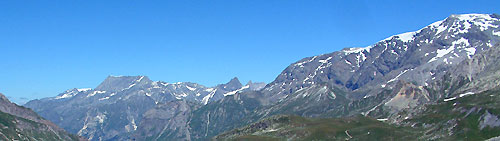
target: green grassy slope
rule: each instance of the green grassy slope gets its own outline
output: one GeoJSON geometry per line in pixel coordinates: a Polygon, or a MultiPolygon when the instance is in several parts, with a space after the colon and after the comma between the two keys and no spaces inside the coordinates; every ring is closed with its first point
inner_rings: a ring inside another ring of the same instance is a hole
{"type": "MultiPolygon", "coordinates": [[[[496,89],[476,94],[460,97],[453,100],[440,102],[437,104],[427,106],[423,113],[418,116],[412,118],[405,121],[411,124],[415,127],[424,127],[426,130],[424,137],[428,139],[451,140],[483,140],[498,136],[500,136],[500,126],[494,126],[494,124],[488,126],[484,123],[486,119],[485,116],[489,114],[495,116],[498,118],[500,114],[500,90],[496,89]]],[[[495,123],[495,119],[496,118],[490,118],[490,123],[495,123]]],[[[496,119],[496,123],[500,125],[500,120],[496,119]]]]}
{"type": "Polygon", "coordinates": [[[213,138],[216,140],[344,140],[348,139],[353,140],[404,140],[406,139],[413,140],[417,139],[420,133],[419,130],[403,127],[398,127],[381,122],[367,117],[359,116],[347,118],[305,118],[297,116],[284,116],[280,115],[271,117],[252,124],[248,126],[230,131],[219,135],[213,138]]]}

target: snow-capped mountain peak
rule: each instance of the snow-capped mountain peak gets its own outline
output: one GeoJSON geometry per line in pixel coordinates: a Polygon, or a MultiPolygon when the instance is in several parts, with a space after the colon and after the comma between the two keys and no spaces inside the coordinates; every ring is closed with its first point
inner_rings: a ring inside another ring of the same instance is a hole
{"type": "Polygon", "coordinates": [[[490,15],[486,14],[464,14],[460,15],[452,15],[443,20],[435,22],[416,31],[394,35],[387,38],[367,47],[359,48],[347,48],[336,52],[305,58],[291,65],[287,68],[272,82],[265,88],[265,92],[277,96],[273,97],[278,100],[284,97],[288,94],[293,93],[300,89],[321,83],[325,83],[337,87],[344,88],[347,90],[356,90],[366,85],[372,86],[376,84],[380,87],[384,87],[400,80],[421,80],[415,83],[421,85],[426,85],[432,81],[437,76],[444,75],[438,70],[456,65],[465,59],[470,59],[473,55],[493,46],[500,41],[500,16],[495,14],[490,15]],[[428,71],[433,72],[433,75],[418,75],[428,71]]]}

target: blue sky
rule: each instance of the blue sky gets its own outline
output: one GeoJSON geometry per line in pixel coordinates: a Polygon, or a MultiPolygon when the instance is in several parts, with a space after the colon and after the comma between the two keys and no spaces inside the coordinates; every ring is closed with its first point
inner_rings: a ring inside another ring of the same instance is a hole
{"type": "Polygon", "coordinates": [[[500,1],[469,1],[436,1],[432,0],[406,1],[381,1],[305,0],[301,1],[287,0],[217,0],[141,1],[131,0],[109,1],[41,1],[8,0],[0,2],[0,91],[16,102],[22,103],[29,99],[33,99],[54,96],[70,88],[94,88],[109,75],[145,75],[156,81],[160,80],[168,82],[194,82],[209,86],[224,83],[236,76],[244,83],[250,80],[270,83],[288,65],[305,57],[337,51],[346,47],[364,47],[395,34],[417,30],[433,22],[444,19],[451,14],[474,13],[500,13],[500,1]]]}

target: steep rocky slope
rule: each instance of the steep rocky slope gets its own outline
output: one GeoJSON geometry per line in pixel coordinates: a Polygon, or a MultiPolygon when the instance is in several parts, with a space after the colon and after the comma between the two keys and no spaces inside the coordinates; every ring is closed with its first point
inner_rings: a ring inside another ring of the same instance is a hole
{"type": "Polygon", "coordinates": [[[39,140],[43,141],[58,140],[85,140],[85,139],[75,135],[69,133],[58,127],[50,121],[46,120],[39,116],[34,112],[26,108],[15,104],[10,102],[3,94],[0,94],[0,140],[39,140]]]}

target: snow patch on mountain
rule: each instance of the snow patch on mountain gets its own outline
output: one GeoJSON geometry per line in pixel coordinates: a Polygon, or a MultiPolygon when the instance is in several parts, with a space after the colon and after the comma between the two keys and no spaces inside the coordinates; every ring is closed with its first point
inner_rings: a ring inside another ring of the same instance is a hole
{"type": "Polygon", "coordinates": [[[102,94],[107,92],[105,91],[100,91],[96,90],[98,91],[94,91],[90,94],[86,96],[88,97],[91,97],[96,95],[97,94],[102,94]]]}
{"type": "Polygon", "coordinates": [[[475,54],[476,50],[476,48],[471,47],[469,48],[465,48],[464,50],[468,51],[467,52],[467,56],[468,54],[469,59],[475,54]]]}
{"type": "Polygon", "coordinates": [[[136,82],[140,82],[144,77],[145,76],[141,76],[137,81],[136,79],[136,82]]]}
{"type": "Polygon", "coordinates": [[[398,39],[404,42],[408,42],[414,40],[414,36],[422,30],[418,30],[418,31],[409,32],[403,33],[396,35],[391,36],[383,40],[379,41],[380,42],[381,42],[393,39],[393,38],[398,39]]]}
{"type": "Polygon", "coordinates": [[[466,92],[468,93],[460,94],[459,97],[463,97],[468,95],[472,95],[476,93],[470,92],[466,92]]]}
{"type": "Polygon", "coordinates": [[[305,67],[302,65],[313,61],[319,56],[315,56],[313,57],[309,60],[301,62],[294,64],[294,66],[305,67]]]}
{"type": "Polygon", "coordinates": [[[500,36],[500,31],[492,31],[492,34],[496,36],[500,36]]]}
{"type": "Polygon", "coordinates": [[[446,30],[446,26],[443,25],[444,20],[439,21],[435,22],[428,26],[430,28],[437,31],[434,33],[437,35],[446,30]]]}
{"type": "Polygon", "coordinates": [[[63,99],[72,97],[78,93],[74,92],[69,92],[71,93],[66,93],[60,96],[55,97],[54,99],[63,99]]]}
{"type": "Polygon", "coordinates": [[[191,91],[197,90],[195,89],[197,88],[192,88],[192,87],[186,85],[186,88],[190,90],[191,91]]]}
{"type": "Polygon", "coordinates": [[[452,15],[452,17],[455,17],[462,21],[471,21],[472,23],[473,24],[479,26],[480,30],[483,31],[484,31],[491,27],[496,28],[497,28],[500,26],[492,24],[495,22],[500,20],[493,18],[489,15],[485,14],[463,14],[459,15],[452,15]]]}
{"type": "Polygon", "coordinates": [[[81,88],[77,89],[79,92],[83,92],[91,90],[93,88],[81,88]]]}
{"type": "Polygon", "coordinates": [[[234,91],[233,91],[223,94],[224,96],[233,95],[237,93],[239,91],[236,90],[234,91]]]}
{"type": "Polygon", "coordinates": [[[352,63],[346,60],[344,60],[346,64],[351,65],[352,65],[352,63]]]}
{"type": "MultiPolygon", "coordinates": [[[[407,72],[408,71],[410,70],[405,70],[401,72],[399,73],[401,74],[399,74],[394,78],[386,82],[388,83],[398,80],[400,76],[407,72]]],[[[385,86],[386,85],[382,86],[385,87],[385,86]]],[[[414,69],[409,69],[412,70],[414,69]]]]}
{"type": "Polygon", "coordinates": [[[400,40],[404,42],[408,42],[414,39],[414,35],[415,36],[417,32],[406,32],[408,33],[403,33],[395,36],[399,37],[400,40]]]}
{"type": "Polygon", "coordinates": [[[217,90],[216,88],[215,90],[211,91],[210,94],[207,95],[203,97],[202,102],[204,105],[208,104],[209,100],[213,97],[217,90]]]}
{"type": "Polygon", "coordinates": [[[211,92],[215,89],[213,88],[208,88],[203,91],[210,92],[211,92]]]}
{"type": "Polygon", "coordinates": [[[225,96],[233,95],[244,90],[249,88],[251,86],[248,85],[246,85],[242,87],[241,88],[234,91],[233,91],[223,94],[225,96]]]}
{"type": "Polygon", "coordinates": [[[436,51],[437,55],[429,60],[428,63],[435,61],[439,58],[440,58],[451,52],[455,49],[455,46],[451,46],[451,47],[443,49],[439,49],[436,51]]]}
{"type": "Polygon", "coordinates": [[[323,60],[319,60],[318,62],[323,63],[323,64],[328,62],[328,61],[332,59],[332,57],[328,57],[328,58],[323,60]]]}
{"type": "Polygon", "coordinates": [[[348,48],[341,51],[344,52],[345,55],[347,55],[355,53],[361,53],[365,51],[368,52],[370,52],[370,49],[374,46],[367,46],[369,47],[355,48],[348,48]]]}
{"type": "Polygon", "coordinates": [[[445,102],[454,100],[458,97],[450,97],[452,98],[447,98],[443,100],[445,102]]]}
{"type": "Polygon", "coordinates": [[[130,86],[122,90],[124,90],[129,89],[136,85],[134,82],[133,84],[129,85],[130,86]]]}
{"type": "Polygon", "coordinates": [[[160,82],[160,84],[164,86],[168,86],[170,84],[165,82],[160,82]]]}
{"type": "Polygon", "coordinates": [[[452,42],[452,46],[462,45],[465,46],[470,46],[469,41],[468,40],[464,38],[461,38],[457,40],[452,42]]]}
{"type": "Polygon", "coordinates": [[[112,93],[108,96],[103,98],[98,99],[101,101],[104,100],[108,100],[109,99],[113,96],[117,94],[116,93],[112,93]]]}

